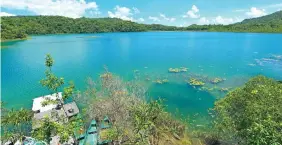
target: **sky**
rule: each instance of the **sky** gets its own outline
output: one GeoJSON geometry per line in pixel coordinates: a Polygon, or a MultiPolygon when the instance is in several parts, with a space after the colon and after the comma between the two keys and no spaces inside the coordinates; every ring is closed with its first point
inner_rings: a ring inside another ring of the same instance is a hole
{"type": "Polygon", "coordinates": [[[282,10],[282,0],[1,0],[1,10],[0,15],[3,16],[32,15],[57,15],[75,18],[85,17],[94,18],[105,17],[118,18],[141,23],[152,24],[152,23],[176,26],[188,26],[192,24],[223,24],[225,25],[241,21],[244,19],[258,17],[282,10]]]}

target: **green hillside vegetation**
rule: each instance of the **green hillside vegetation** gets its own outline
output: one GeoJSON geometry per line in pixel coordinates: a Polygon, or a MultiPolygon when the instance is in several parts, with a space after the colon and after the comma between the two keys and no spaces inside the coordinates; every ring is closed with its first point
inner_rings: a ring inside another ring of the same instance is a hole
{"type": "Polygon", "coordinates": [[[233,24],[227,25],[192,25],[186,28],[186,30],[195,31],[208,31],[227,32],[262,32],[277,33],[281,33],[282,31],[282,11],[279,11],[272,14],[264,16],[258,18],[246,19],[241,22],[233,24]]]}
{"type": "Polygon", "coordinates": [[[116,18],[83,18],[75,19],[59,16],[16,16],[14,17],[2,17],[1,28],[1,40],[11,39],[24,38],[31,34],[36,35],[53,34],[76,33],[90,33],[113,32],[135,32],[155,30],[174,30],[177,28],[173,26],[154,25],[156,24],[151,25],[139,24],[134,22],[121,20],[116,18]]]}
{"type": "Polygon", "coordinates": [[[115,18],[81,18],[75,19],[59,16],[24,16],[2,17],[1,20],[1,40],[16,39],[21,39],[25,38],[29,35],[59,34],[70,33],[90,33],[113,32],[129,32],[152,31],[208,31],[231,32],[261,32],[282,33],[282,11],[279,11],[272,14],[258,18],[248,19],[238,23],[227,25],[193,25],[186,27],[165,26],[158,24],[140,24],[135,22],[127,21],[115,18]]]}

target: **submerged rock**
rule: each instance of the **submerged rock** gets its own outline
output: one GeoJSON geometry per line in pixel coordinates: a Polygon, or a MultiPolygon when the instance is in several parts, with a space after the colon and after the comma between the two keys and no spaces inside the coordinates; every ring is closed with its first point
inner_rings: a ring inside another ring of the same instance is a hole
{"type": "Polygon", "coordinates": [[[191,78],[188,82],[190,85],[195,86],[201,86],[205,85],[205,83],[201,81],[194,78],[191,78]]]}
{"type": "Polygon", "coordinates": [[[158,79],[154,81],[156,84],[164,84],[169,82],[169,80],[167,79],[162,79],[164,80],[158,79]]]}
{"type": "Polygon", "coordinates": [[[212,84],[217,84],[221,82],[225,81],[225,79],[219,78],[215,78],[210,81],[212,84]]]}
{"type": "Polygon", "coordinates": [[[189,69],[185,67],[181,67],[179,68],[170,68],[169,67],[168,72],[173,73],[187,72],[188,70],[189,69]]]}

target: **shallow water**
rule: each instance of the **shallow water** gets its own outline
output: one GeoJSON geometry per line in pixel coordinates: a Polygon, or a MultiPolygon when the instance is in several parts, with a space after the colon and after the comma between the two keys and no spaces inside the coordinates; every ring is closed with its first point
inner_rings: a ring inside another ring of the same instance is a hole
{"type": "Polygon", "coordinates": [[[133,78],[134,70],[139,70],[140,79],[147,83],[149,95],[154,98],[165,98],[169,110],[174,113],[177,107],[181,113],[185,115],[193,115],[196,113],[207,115],[207,109],[212,107],[215,99],[224,96],[224,93],[218,91],[206,91],[189,85],[184,81],[199,74],[198,78],[208,78],[221,77],[227,80],[217,85],[206,83],[207,87],[226,88],[233,88],[241,85],[251,77],[260,74],[277,79],[282,79],[282,59],[270,60],[282,54],[282,34],[229,33],[199,32],[141,32],[139,33],[114,33],[92,34],[78,34],[34,36],[30,40],[7,42],[0,43],[2,47],[1,52],[2,101],[6,102],[8,107],[26,107],[30,108],[32,103],[32,98],[48,93],[47,90],[40,86],[39,80],[44,77],[44,58],[46,53],[50,53],[56,61],[53,69],[56,74],[65,78],[65,80],[73,80],[77,88],[81,90],[85,88],[85,82],[87,77],[97,78],[99,73],[103,70],[103,65],[107,65],[110,71],[121,76],[128,81],[133,78]],[[173,74],[168,72],[168,68],[183,67],[189,68],[187,72],[173,74]],[[161,85],[153,83],[158,78],[162,79],[166,78],[169,79],[169,83],[161,85]],[[99,37],[88,37],[94,35],[99,37]]]}

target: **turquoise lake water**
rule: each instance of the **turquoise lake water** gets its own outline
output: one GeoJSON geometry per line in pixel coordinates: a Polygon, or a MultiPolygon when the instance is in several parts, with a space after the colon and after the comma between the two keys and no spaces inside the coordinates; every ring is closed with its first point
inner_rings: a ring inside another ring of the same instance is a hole
{"type": "Polygon", "coordinates": [[[261,74],[276,79],[282,80],[282,34],[231,33],[195,32],[142,32],[138,33],[113,33],[91,34],[78,34],[33,36],[31,40],[6,42],[1,43],[1,77],[2,101],[6,102],[8,107],[12,107],[17,108],[22,107],[31,108],[32,102],[32,98],[46,94],[48,91],[39,85],[39,80],[44,77],[45,68],[44,63],[45,54],[50,53],[55,60],[53,71],[59,76],[63,77],[67,80],[73,80],[78,90],[84,90],[87,77],[98,78],[99,73],[103,72],[103,66],[106,65],[110,71],[120,76],[126,80],[130,80],[137,72],[146,87],[148,87],[148,92],[151,98],[165,98],[169,111],[175,112],[176,108],[184,115],[194,115],[198,113],[203,116],[207,115],[207,109],[213,107],[214,101],[218,98],[223,97],[225,93],[219,90],[222,88],[232,89],[243,84],[251,77],[261,74]],[[226,79],[225,81],[216,85],[206,82],[205,87],[211,90],[206,90],[188,85],[186,81],[192,77],[206,80],[218,77],[226,79]],[[169,73],[168,68],[188,67],[188,72],[178,73],[169,73]],[[168,79],[169,83],[160,85],[152,82],[157,79],[168,79]],[[98,36],[94,38],[88,36],[98,36]]]}

